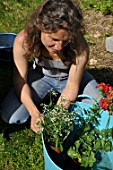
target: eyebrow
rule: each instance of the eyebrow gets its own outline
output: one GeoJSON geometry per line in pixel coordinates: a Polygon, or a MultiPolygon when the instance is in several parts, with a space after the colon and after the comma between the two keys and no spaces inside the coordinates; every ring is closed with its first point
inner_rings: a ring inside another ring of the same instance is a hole
{"type": "MultiPolygon", "coordinates": [[[[61,40],[61,39],[58,38],[54,35],[48,34],[49,38],[50,38],[57,41],[69,41],[70,38],[67,38],[67,35],[66,38],[66,39],[61,40]]],[[[65,36],[61,37],[64,38],[64,37],[65,36]]]]}
{"type": "MultiPolygon", "coordinates": [[[[62,40],[56,37],[53,37],[49,36],[50,38],[56,41],[69,41],[69,38],[62,39],[62,40]]],[[[63,38],[64,38],[64,37],[63,36],[63,38]]]]}

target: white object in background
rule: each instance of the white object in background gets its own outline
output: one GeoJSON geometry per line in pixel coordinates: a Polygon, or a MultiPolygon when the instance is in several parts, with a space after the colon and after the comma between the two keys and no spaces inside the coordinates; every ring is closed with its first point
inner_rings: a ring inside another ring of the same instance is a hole
{"type": "Polygon", "coordinates": [[[113,36],[109,37],[107,37],[106,40],[106,50],[113,53],[113,36]]]}

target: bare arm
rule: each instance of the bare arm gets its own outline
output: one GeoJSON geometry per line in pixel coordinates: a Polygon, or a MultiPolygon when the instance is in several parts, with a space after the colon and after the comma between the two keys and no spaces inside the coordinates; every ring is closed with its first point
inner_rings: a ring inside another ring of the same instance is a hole
{"type": "Polygon", "coordinates": [[[69,75],[66,85],[66,86],[61,95],[58,101],[58,103],[60,103],[62,98],[64,98],[65,102],[64,103],[65,108],[68,108],[70,105],[70,101],[75,101],[78,94],[80,84],[84,71],[88,58],[88,55],[89,53],[87,48],[85,52],[84,50],[83,53],[79,56],[76,58],[76,64],[73,63],[70,68],[69,75]]]}
{"type": "Polygon", "coordinates": [[[25,49],[23,47],[23,43],[25,34],[23,30],[22,32],[19,33],[16,38],[14,44],[14,51],[13,49],[14,57],[15,68],[14,75],[14,84],[15,90],[21,101],[24,105],[28,111],[31,116],[31,118],[35,118],[36,120],[36,116],[40,113],[36,106],[35,105],[32,99],[32,94],[29,86],[27,82],[28,66],[28,62],[24,56],[25,52],[25,49]]]}

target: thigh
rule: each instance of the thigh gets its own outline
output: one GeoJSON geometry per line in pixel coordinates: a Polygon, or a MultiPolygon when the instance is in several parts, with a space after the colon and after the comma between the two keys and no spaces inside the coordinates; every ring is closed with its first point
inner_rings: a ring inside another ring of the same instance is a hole
{"type": "Polygon", "coordinates": [[[45,98],[52,88],[52,86],[46,82],[45,82],[43,78],[40,79],[32,83],[31,86],[33,97],[33,99],[36,105],[38,106],[43,100],[45,98]]]}
{"type": "Polygon", "coordinates": [[[68,77],[61,77],[57,78],[53,77],[44,76],[43,80],[48,84],[50,85],[52,89],[59,93],[62,93],[63,89],[65,88],[68,77]]]}
{"type": "Polygon", "coordinates": [[[46,79],[43,77],[45,77],[42,72],[42,68],[39,66],[38,66],[34,69],[31,67],[29,71],[28,78],[28,82],[31,88],[33,96],[33,99],[35,103],[37,106],[42,102],[45,97],[49,92],[52,87],[50,83],[47,83],[51,80],[47,81],[43,80],[46,79]]]}
{"type": "Polygon", "coordinates": [[[68,78],[69,77],[62,77],[60,78],[59,78],[56,89],[59,93],[63,93],[62,92],[66,85],[68,78]]]}

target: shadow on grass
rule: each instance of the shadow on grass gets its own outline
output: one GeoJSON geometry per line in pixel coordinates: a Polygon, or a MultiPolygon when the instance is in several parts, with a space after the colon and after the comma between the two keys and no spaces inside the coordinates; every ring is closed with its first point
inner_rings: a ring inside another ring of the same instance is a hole
{"type": "Polygon", "coordinates": [[[88,68],[87,70],[92,74],[97,81],[99,83],[104,82],[111,85],[112,87],[113,85],[113,69],[109,68],[88,68]]]}
{"type": "Polygon", "coordinates": [[[27,120],[28,121],[22,124],[9,124],[5,123],[0,117],[0,133],[2,133],[4,138],[8,141],[10,140],[10,134],[14,133],[23,129],[29,129],[30,127],[30,118],[27,120]]]}

